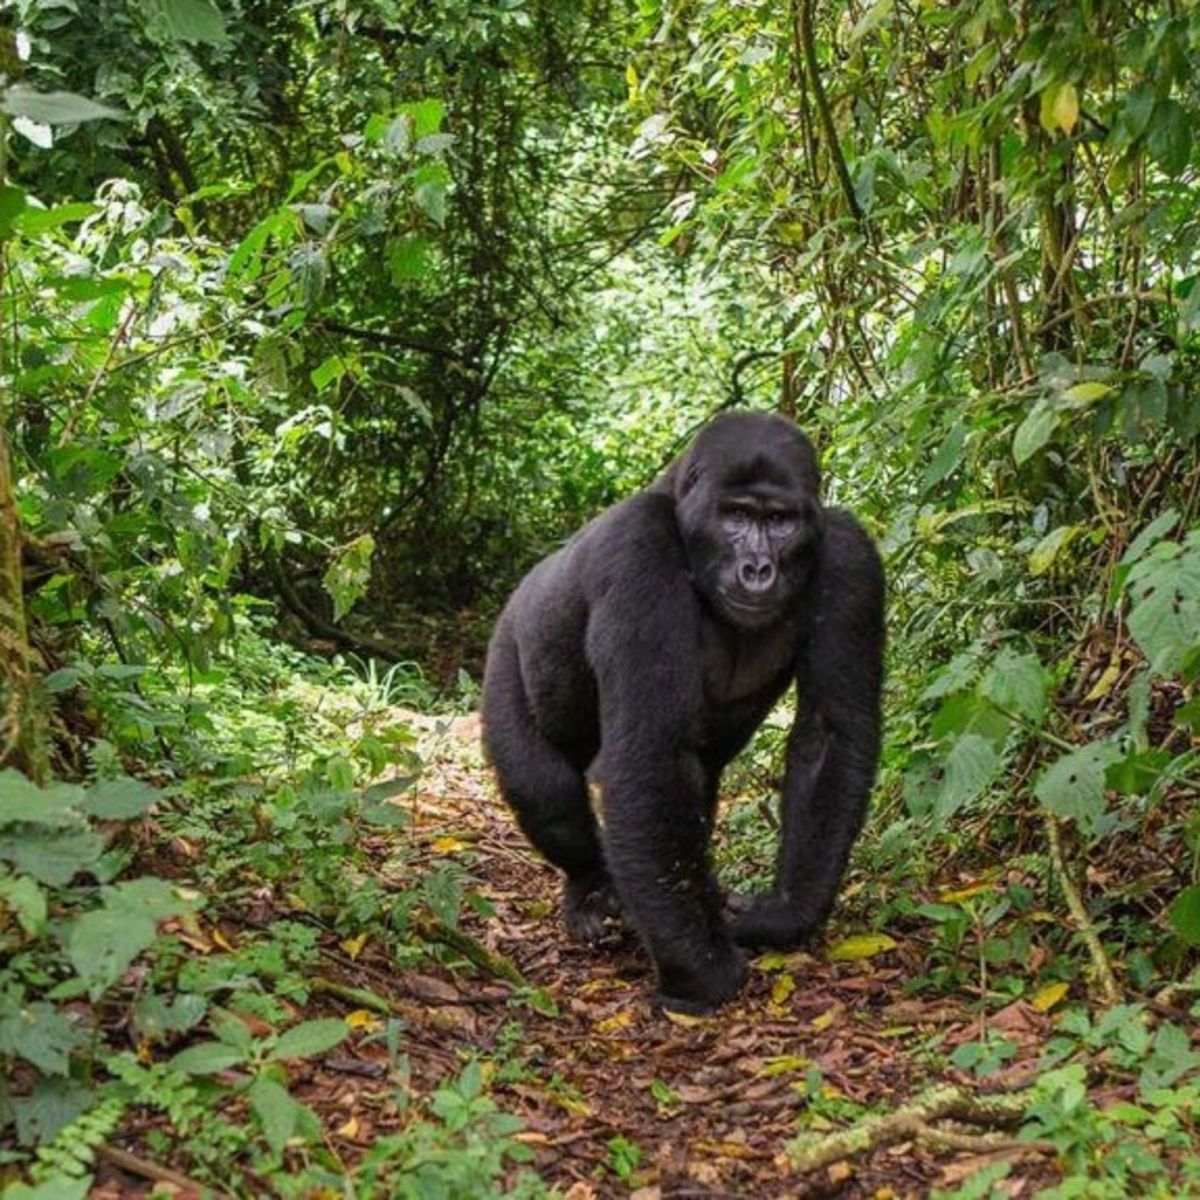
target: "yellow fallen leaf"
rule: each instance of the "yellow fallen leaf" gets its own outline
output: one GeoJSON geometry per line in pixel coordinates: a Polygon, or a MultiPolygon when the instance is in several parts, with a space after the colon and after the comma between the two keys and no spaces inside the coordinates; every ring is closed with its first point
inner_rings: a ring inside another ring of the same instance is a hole
{"type": "Polygon", "coordinates": [[[939,902],[952,903],[960,902],[973,897],[992,888],[991,881],[978,881],[962,888],[956,889],[944,889],[939,891],[938,896],[939,902]]]}
{"type": "Polygon", "coordinates": [[[846,1182],[853,1176],[854,1172],[853,1168],[849,1162],[843,1160],[834,1163],[829,1166],[827,1170],[827,1174],[830,1182],[836,1185],[846,1182]]]}
{"type": "Polygon", "coordinates": [[[216,945],[229,952],[234,952],[235,948],[233,944],[227,939],[220,929],[214,926],[212,930],[212,940],[216,945]]]}
{"type": "Polygon", "coordinates": [[[813,1064],[811,1059],[792,1055],[778,1055],[765,1058],[763,1065],[756,1074],[760,1077],[771,1077],[804,1071],[813,1064]]]}
{"type": "Polygon", "coordinates": [[[460,839],[450,836],[442,836],[435,839],[431,844],[431,848],[435,853],[444,854],[449,854],[461,852],[467,848],[467,844],[460,839]]]}
{"type": "Polygon", "coordinates": [[[664,1014],[668,1020],[680,1026],[689,1027],[701,1026],[709,1022],[712,1018],[668,1010],[664,1010],[664,1014]]]}
{"type": "Polygon", "coordinates": [[[775,977],[771,990],[770,1003],[775,1006],[782,1007],[796,989],[796,981],[794,976],[789,973],[781,973],[775,977]]]}
{"type": "Polygon", "coordinates": [[[1030,1001],[1031,1008],[1040,1013],[1044,1013],[1048,1011],[1061,1001],[1067,994],[1069,990],[1069,983],[1058,981],[1046,984],[1037,989],[1030,1001]]]}
{"type": "Polygon", "coordinates": [[[831,1027],[844,1011],[844,1006],[840,1003],[836,1003],[828,1009],[813,1019],[810,1023],[814,1030],[823,1031],[831,1027]]]}
{"type": "Polygon", "coordinates": [[[351,1012],[345,1018],[347,1025],[353,1029],[363,1029],[370,1030],[379,1028],[382,1024],[378,1016],[366,1009],[359,1009],[351,1012]]]}
{"type": "Polygon", "coordinates": [[[352,1115],[340,1126],[335,1131],[338,1135],[347,1138],[354,1139],[359,1135],[360,1129],[360,1123],[357,1117],[352,1115]]]}
{"type": "Polygon", "coordinates": [[[366,932],[359,935],[341,940],[339,943],[340,948],[353,960],[357,960],[363,949],[368,939],[366,932]]]}
{"type": "Polygon", "coordinates": [[[1085,697],[1085,702],[1092,702],[1100,699],[1107,695],[1120,677],[1122,669],[1122,664],[1119,656],[1115,656],[1098,678],[1093,686],[1085,697]]]}
{"type": "Polygon", "coordinates": [[[634,1013],[629,1010],[622,1010],[598,1022],[595,1027],[597,1032],[603,1034],[610,1034],[619,1032],[629,1027],[634,1022],[634,1013]]]}
{"type": "Polygon", "coordinates": [[[812,964],[813,960],[812,955],[804,950],[785,952],[773,951],[765,953],[756,958],[751,964],[752,969],[767,972],[783,970],[795,970],[812,964]]]}
{"type": "Polygon", "coordinates": [[[827,950],[828,961],[850,961],[870,958],[897,947],[897,942],[886,934],[855,934],[842,939],[827,950]]]}

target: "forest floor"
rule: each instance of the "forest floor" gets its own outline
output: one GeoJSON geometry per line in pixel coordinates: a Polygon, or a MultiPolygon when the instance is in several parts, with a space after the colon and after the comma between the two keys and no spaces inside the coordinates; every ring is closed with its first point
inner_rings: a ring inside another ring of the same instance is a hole
{"type": "MultiPolygon", "coordinates": [[[[538,1172],[573,1200],[636,1196],[639,1200],[731,1200],[742,1197],[867,1196],[887,1200],[952,1191],[993,1162],[1010,1161],[1002,1192],[1028,1196],[1055,1174],[1045,1149],[1018,1143],[1006,1133],[959,1125],[892,1138],[876,1150],[798,1173],[787,1148],[800,1131],[813,1138],[895,1109],[933,1084],[961,1084],[975,1092],[978,1081],[936,1065],[959,1043],[980,1039],[980,1025],[968,994],[930,999],[906,996],[901,985],[920,970],[924,948],[902,940],[871,956],[831,962],[824,951],[759,958],[742,1000],[709,1019],[668,1018],[653,1007],[653,984],[646,958],[631,937],[609,948],[583,948],[568,941],[559,918],[557,874],[535,856],[498,799],[479,757],[477,717],[438,723],[418,717],[425,727],[422,752],[429,767],[417,792],[399,801],[409,809],[409,833],[429,859],[458,857],[492,910],[488,916],[467,912],[462,927],[481,946],[511,965],[554,1005],[515,1004],[512,984],[427,968],[399,976],[367,946],[336,963],[341,984],[388,995],[404,1022],[404,1045],[416,1094],[431,1091],[473,1056],[483,1055],[492,1096],[526,1123],[518,1139],[531,1147],[538,1172]]],[[[339,1131],[347,1160],[381,1132],[384,1050],[377,1044],[320,1064],[298,1094],[339,1131]]],[[[992,1015],[988,1027],[1017,1046],[1017,1053],[982,1089],[998,1093],[1029,1083],[1050,1019],[1022,1001],[992,1015]]]]}

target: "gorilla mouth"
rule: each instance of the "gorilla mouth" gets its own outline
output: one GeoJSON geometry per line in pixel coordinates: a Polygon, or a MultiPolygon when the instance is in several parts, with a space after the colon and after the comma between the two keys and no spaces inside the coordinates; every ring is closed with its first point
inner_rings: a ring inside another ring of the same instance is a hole
{"type": "Polygon", "coordinates": [[[728,615],[735,623],[746,624],[755,624],[773,620],[779,612],[781,606],[777,597],[750,599],[721,592],[722,606],[728,615]]]}

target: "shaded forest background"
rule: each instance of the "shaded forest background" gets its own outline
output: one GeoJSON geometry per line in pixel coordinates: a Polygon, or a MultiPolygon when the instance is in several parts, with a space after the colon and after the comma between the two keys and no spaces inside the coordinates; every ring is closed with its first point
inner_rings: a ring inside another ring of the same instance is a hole
{"type": "MultiPolygon", "coordinates": [[[[1127,1135],[1147,1155],[1195,1137],[1197,1054],[1188,1041],[1200,937],[1200,697],[1200,328],[1198,167],[1200,11],[1192,2],[857,2],[348,0],[316,5],[257,0],[25,0],[4,10],[0,131],[0,856],[0,1171],[27,1172],[40,1144],[66,1154],[31,1178],[85,1178],[91,1151],[138,1105],[203,1124],[175,1093],[196,1063],[149,1078],[151,1065],[217,1019],[164,945],[227,889],[292,888],[301,863],[310,907],[342,935],[368,926],[404,954],[432,953],[421,905],[452,931],[470,882],[454,870],[413,875],[403,900],[343,880],[361,822],[387,826],[380,781],[416,777],[419,757],[393,708],[470,707],[491,617],[518,576],[587,518],[652,478],[710,413],[735,402],[791,414],[820,446],[831,498],[854,509],[882,543],[890,575],[889,733],[883,775],[853,901],[875,927],[923,923],[932,943],[926,987],[976,986],[982,1012],[1014,997],[1123,1007],[1104,1033],[1074,1016],[1078,1049],[1170,1093],[1104,1125],[1084,1092],[1060,1106],[1083,1147],[1071,1170],[1130,1195],[1107,1152],[1127,1135]],[[323,725],[295,681],[342,686],[358,714],[323,725]],[[112,1031],[133,1020],[140,1059],[112,1031]],[[1131,1021],[1146,1038],[1112,1049],[1131,1021]]],[[[236,1149],[274,1180],[313,1115],[265,1068],[251,1086],[262,1139],[236,1149]]],[[[733,827],[727,872],[753,875],[771,831],[753,804],[733,827]]],[[[768,795],[779,732],[766,731],[739,779],[748,795],[768,795]]],[[[479,1195],[511,1183],[504,1154],[478,1151],[479,1195]]],[[[981,1075],[1006,1057],[984,1035],[956,1066],[981,1075]]],[[[219,1184],[223,1148],[205,1144],[184,1165],[219,1184]]]]}

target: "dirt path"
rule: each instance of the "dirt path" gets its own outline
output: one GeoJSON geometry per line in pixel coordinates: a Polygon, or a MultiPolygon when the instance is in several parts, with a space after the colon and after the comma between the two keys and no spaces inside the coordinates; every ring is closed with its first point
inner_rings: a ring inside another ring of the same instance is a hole
{"type": "MultiPolygon", "coordinates": [[[[556,873],[535,857],[495,796],[477,753],[477,722],[469,717],[425,734],[429,773],[411,804],[412,834],[428,855],[455,858],[470,872],[493,911],[465,916],[462,925],[479,942],[516,965],[529,983],[553,999],[557,1015],[510,1004],[507,984],[464,985],[461,978],[423,974],[405,978],[407,1031],[415,1082],[433,1084],[476,1046],[492,1059],[491,1092],[504,1107],[522,1116],[539,1171],[575,1200],[635,1195],[641,1200],[700,1198],[840,1196],[914,1197],[954,1186],[998,1157],[968,1143],[956,1152],[903,1142],[851,1163],[841,1162],[804,1177],[793,1172],[785,1147],[801,1128],[819,1132],[837,1128],[870,1112],[886,1112],[931,1082],[970,1082],[965,1076],[930,1076],[912,1054],[940,1035],[944,1048],[978,1034],[965,1003],[906,999],[901,989],[919,947],[905,946],[871,960],[829,962],[808,953],[760,960],[742,1001],[710,1019],[668,1019],[652,1008],[652,982],[645,957],[631,938],[612,948],[587,950],[568,942],[558,918],[556,873]]],[[[1015,1009],[1004,1032],[1035,1053],[1042,1017],[1015,1009]]],[[[1016,1163],[1005,1185],[1021,1195],[1024,1167],[1044,1177],[1044,1161],[1033,1157],[1016,1163]]],[[[1029,1072],[1024,1054],[1005,1074],[1029,1072]]]]}

